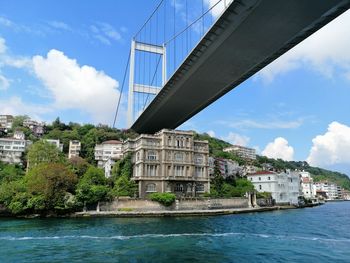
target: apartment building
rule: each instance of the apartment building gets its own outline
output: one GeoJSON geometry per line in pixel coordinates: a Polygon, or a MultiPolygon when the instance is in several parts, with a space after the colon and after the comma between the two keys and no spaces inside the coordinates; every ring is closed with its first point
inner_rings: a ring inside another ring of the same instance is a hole
{"type": "Polygon", "coordinates": [[[39,122],[29,118],[23,121],[23,126],[28,128],[32,131],[35,136],[40,137],[44,134],[44,128],[45,124],[43,122],[39,122]]]}
{"type": "Polygon", "coordinates": [[[209,174],[210,176],[214,176],[215,168],[216,166],[220,174],[225,178],[234,176],[238,175],[236,174],[242,175],[243,171],[243,167],[239,166],[238,162],[232,160],[221,158],[219,158],[209,157],[209,174]]]}
{"type": "Polygon", "coordinates": [[[329,200],[333,200],[341,198],[341,187],[334,183],[333,183],[326,181],[322,181],[318,182],[315,182],[315,184],[316,192],[320,195],[324,196],[325,198],[329,200]]]}
{"type": "Polygon", "coordinates": [[[43,140],[51,144],[56,146],[62,153],[63,151],[63,144],[59,142],[61,141],[58,139],[45,139],[43,140]]]}
{"type": "Polygon", "coordinates": [[[95,146],[95,150],[94,155],[95,153],[95,159],[97,162],[99,168],[103,168],[105,163],[110,159],[114,159],[115,160],[120,159],[123,157],[122,146],[122,142],[117,140],[109,140],[95,146]]]}
{"type": "Polygon", "coordinates": [[[70,140],[69,144],[69,148],[68,157],[69,159],[73,157],[78,157],[80,153],[81,149],[81,145],[80,141],[76,140],[70,140]]]}
{"type": "Polygon", "coordinates": [[[13,120],[13,116],[11,115],[0,115],[0,127],[7,129],[11,129],[12,128],[13,120]]]}
{"type": "Polygon", "coordinates": [[[194,133],[190,131],[178,131],[164,129],[153,135],[142,134],[137,139],[128,139],[123,145],[123,154],[132,154],[133,170],[133,175],[132,179],[138,184],[139,190],[139,197],[144,198],[149,194],[155,192],[170,192],[174,193],[178,196],[200,196],[210,191],[210,180],[208,168],[209,151],[208,142],[204,141],[194,140],[194,133]]]}
{"type": "Polygon", "coordinates": [[[12,164],[21,164],[22,162],[22,156],[26,149],[31,143],[31,141],[26,140],[23,138],[17,139],[19,138],[0,138],[0,161],[12,164]]]}
{"type": "Polygon", "coordinates": [[[300,178],[298,172],[294,172],[288,171],[281,173],[277,173],[270,171],[259,171],[253,174],[248,174],[247,177],[253,184],[255,189],[259,192],[270,192],[277,205],[278,204],[286,204],[297,205],[299,196],[301,191],[300,186],[300,178]]]}
{"type": "Polygon", "coordinates": [[[229,147],[223,149],[224,152],[228,152],[233,153],[240,157],[244,159],[251,160],[255,160],[256,158],[256,151],[255,149],[242,146],[238,145],[233,145],[229,147]]]}

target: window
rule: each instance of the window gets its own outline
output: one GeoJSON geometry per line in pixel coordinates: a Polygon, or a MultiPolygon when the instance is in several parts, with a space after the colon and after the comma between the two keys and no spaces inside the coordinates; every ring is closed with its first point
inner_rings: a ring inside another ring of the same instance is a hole
{"type": "Polygon", "coordinates": [[[150,185],[149,183],[146,187],[146,192],[156,192],[156,185],[152,183],[150,185]]]}
{"type": "Polygon", "coordinates": [[[270,176],[269,175],[268,180],[271,180],[270,176]]]}
{"type": "Polygon", "coordinates": [[[261,181],[261,177],[257,178],[260,180],[258,181],[261,181]]]}
{"type": "Polygon", "coordinates": [[[155,165],[148,165],[146,166],[147,172],[147,176],[156,176],[156,174],[157,166],[155,165]]]}
{"type": "Polygon", "coordinates": [[[195,164],[202,164],[203,162],[203,156],[201,155],[195,155],[194,160],[195,164]]]}
{"type": "Polygon", "coordinates": [[[183,161],[183,153],[175,153],[174,156],[175,161],[183,161]]]}
{"type": "Polygon", "coordinates": [[[195,167],[195,176],[198,177],[202,177],[203,173],[203,168],[199,167],[195,167]]]}
{"type": "Polygon", "coordinates": [[[183,192],[183,185],[179,183],[178,182],[175,186],[175,190],[174,188],[175,192],[183,192]]]}
{"type": "Polygon", "coordinates": [[[171,136],[169,136],[168,139],[168,146],[171,146],[172,140],[171,141],[171,136]]]}
{"type": "Polygon", "coordinates": [[[262,188],[261,184],[260,186],[259,184],[259,190],[263,189],[262,188]]]}
{"type": "Polygon", "coordinates": [[[176,176],[183,176],[184,170],[184,166],[174,166],[175,177],[176,176]]]}
{"type": "Polygon", "coordinates": [[[137,152],[136,159],[138,162],[140,159],[140,152],[137,152]]]}
{"type": "Polygon", "coordinates": [[[157,158],[156,152],[154,151],[148,151],[147,158],[149,160],[156,160],[157,158]]]}
{"type": "Polygon", "coordinates": [[[197,184],[195,188],[196,190],[196,192],[204,192],[204,185],[202,184],[197,184]]]}

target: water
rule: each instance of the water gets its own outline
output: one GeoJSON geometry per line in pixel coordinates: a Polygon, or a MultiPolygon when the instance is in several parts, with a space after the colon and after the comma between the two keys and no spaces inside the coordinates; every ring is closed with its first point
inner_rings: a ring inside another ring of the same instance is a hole
{"type": "Polygon", "coordinates": [[[170,218],[100,218],[68,219],[34,219],[28,220],[0,219],[0,262],[287,262],[350,262],[350,202],[330,203],[323,206],[314,208],[211,217],[170,218]]]}

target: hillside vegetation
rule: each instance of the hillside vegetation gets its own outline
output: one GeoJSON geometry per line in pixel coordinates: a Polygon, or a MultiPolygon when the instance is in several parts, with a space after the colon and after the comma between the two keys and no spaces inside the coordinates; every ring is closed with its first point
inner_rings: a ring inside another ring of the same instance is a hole
{"type": "MultiPolygon", "coordinates": [[[[271,164],[275,170],[284,170],[288,169],[293,170],[297,169],[300,170],[305,170],[311,174],[315,182],[320,181],[326,180],[330,182],[335,183],[344,188],[350,191],[350,178],[345,174],[338,172],[332,171],[325,169],[311,166],[305,161],[285,161],[281,159],[274,159],[263,156],[257,155],[257,160],[251,164],[262,169],[264,164],[271,164]]],[[[239,157],[232,154],[223,152],[223,148],[230,146],[230,144],[220,139],[214,138],[205,133],[203,134],[196,134],[196,138],[202,140],[208,140],[209,144],[210,154],[216,157],[220,157],[230,159],[237,161],[241,165],[249,165],[246,161],[239,157]]]]}

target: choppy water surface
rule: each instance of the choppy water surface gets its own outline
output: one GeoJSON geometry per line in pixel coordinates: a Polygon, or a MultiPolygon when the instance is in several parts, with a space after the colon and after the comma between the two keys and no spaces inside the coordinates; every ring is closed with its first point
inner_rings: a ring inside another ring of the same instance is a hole
{"type": "Polygon", "coordinates": [[[339,203],[329,203],[323,206],[314,208],[258,213],[212,217],[171,218],[135,218],[131,219],[121,218],[52,219],[29,219],[25,220],[5,219],[0,219],[0,262],[287,262],[350,262],[350,201],[339,203]]]}

